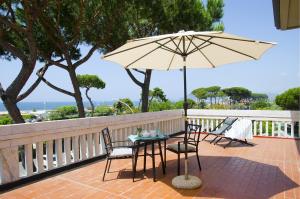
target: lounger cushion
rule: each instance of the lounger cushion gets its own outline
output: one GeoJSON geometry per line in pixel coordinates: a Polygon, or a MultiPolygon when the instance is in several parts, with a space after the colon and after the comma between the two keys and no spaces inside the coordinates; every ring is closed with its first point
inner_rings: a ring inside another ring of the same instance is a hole
{"type": "Polygon", "coordinates": [[[130,148],[114,148],[110,155],[112,157],[123,157],[132,156],[132,149],[130,148]]]}
{"type": "MultiPolygon", "coordinates": [[[[185,152],[185,146],[182,142],[182,144],[180,144],[179,150],[178,148],[178,144],[171,144],[167,146],[167,150],[168,149],[178,152],[180,151],[181,152],[185,152]]],[[[187,145],[187,151],[190,152],[194,152],[196,151],[196,147],[191,145],[187,145]]]]}

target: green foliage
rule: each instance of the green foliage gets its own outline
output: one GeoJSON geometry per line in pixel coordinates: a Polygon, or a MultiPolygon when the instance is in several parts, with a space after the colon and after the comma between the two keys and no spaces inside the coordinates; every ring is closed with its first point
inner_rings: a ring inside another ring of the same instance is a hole
{"type": "Polygon", "coordinates": [[[114,113],[114,111],[112,107],[106,106],[97,106],[95,109],[95,114],[93,115],[98,116],[106,116],[113,115],[114,113]]]}
{"type": "Polygon", "coordinates": [[[29,114],[24,114],[21,116],[25,119],[24,120],[30,119],[34,119],[37,117],[35,115],[29,114]]]}
{"type": "Polygon", "coordinates": [[[276,104],[283,108],[285,110],[300,110],[300,87],[296,87],[296,88],[289,89],[281,94],[277,96],[275,100],[276,104]]]}
{"type": "Polygon", "coordinates": [[[13,121],[9,115],[5,114],[4,115],[0,115],[0,125],[4,125],[13,124],[13,121]]]}
{"type": "Polygon", "coordinates": [[[248,100],[251,96],[252,91],[251,93],[251,91],[245,88],[241,87],[233,87],[229,88],[223,89],[223,92],[228,96],[229,96],[231,101],[233,101],[233,103],[239,103],[243,101],[241,100],[248,100]]]}
{"type": "Polygon", "coordinates": [[[63,106],[59,107],[52,111],[49,115],[49,119],[52,120],[58,120],[67,119],[76,118],[77,116],[78,110],[77,112],[77,107],[75,106],[63,106]]]}
{"type": "Polygon", "coordinates": [[[199,101],[202,100],[208,99],[207,98],[207,90],[204,88],[198,88],[194,90],[193,89],[192,93],[199,101]]]}
{"type": "MultiPolygon", "coordinates": [[[[188,103],[188,109],[196,108],[197,107],[197,103],[193,100],[191,99],[187,99],[188,103]]],[[[177,109],[183,109],[183,104],[184,102],[185,101],[181,100],[174,103],[174,108],[177,109]]]]}
{"type": "Polygon", "coordinates": [[[213,24],[219,22],[223,15],[223,7],[224,5],[222,0],[208,0],[206,8],[202,1],[196,0],[186,0],[184,1],[180,0],[170,1],[166,0],[162,1],[164,10],[164,20],[161,21],[160,32],[163,33],[168,33],[177,32],[180,30],[186,30],[205,31],[215,29],[213,24]]]}
{"type": "Polygon", "coordinates": [[[162,102],[154,101],[150,104],[149,109],[150,112],[161,111],[165,110],[169,110],[174,109],[174,105],[168,100],[164,102],[162,102]]]}
{"type": "Polygon", "coordinates": [[[105,82],[104,82],[96,75],[92,75],[87,74],[83,75],[77,75],[77,79],[80,87],[85,88],[92,88],[101,89],[105,88],[105,82]]]}
{"type": "Polygon", "coordinates": [[[230,106],[225,104],[213,104],[209,106],[209,109],[230,109],[230,106]]]}
{"type": "Polygon", "coordinates": [[[160,102],[166,102],[167,100],[166,95],[165,95],[163,90],[161,88],[158,87],[154,88],[155,89],[149,91],[150,103],[151,103],[153,99],[154,99],[160,102]]]}
{"type": "Polygon", "coordinates": [[[269,110],[271,107],[273,105],[265,100],[259,100],[257,101],[256,101],[250,104],[250,109],[255,110],[269,110]]]}
{"type": "Polygon", "coordinates": [[[118,101],[113,104],[113,106],[115,110],[117,113],[118,114],[123,114],[132,113],[131,111],[135,112],[133,110],[134,106],[133,102],[128,98],[122,98],[124,99],[119,99],[118,101]]]}
{"type": "Polygon", "coordinates": [[[268,95],[267,94],[259,93],[252,93],[251,96],[252,100],[257,101],[258,100],[262,100],[267,101],[268,99],[268,95]]]}
{"type": "MultiPolygon", "coordinates": [[[[12,124],[14,123],[11,117],[7,114],[2,114],[4,115],[0,115],[0,125],[5,125],[12,124]]],[[[31,114],[24,114],[21,116],[25,119],[23,120],[32,119],[36,118],[36,116],[31,114]]]]}

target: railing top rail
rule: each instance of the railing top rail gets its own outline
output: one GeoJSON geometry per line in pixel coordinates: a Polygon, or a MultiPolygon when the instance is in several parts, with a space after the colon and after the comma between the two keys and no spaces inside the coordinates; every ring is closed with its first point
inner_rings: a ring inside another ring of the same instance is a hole
{"type": "Polygon", "coordinates": [[[0,126],[0,141],[5,140],[24,137],[37,136],[40,134],[56,134],[60,132],[73,131],[77,131],[100,127],[106,126],[110,127],[111,125],[112,127],[120,125],[127,126],[131,124],[136,124],[140,123],[161,121],[169,119],[180,118],[182,117],[182,110],[171,110],[169,111],[152,112],[144,113],[129,114],[125,115],[111,116],[96,117],[84,118],[73,119],[67,120],[51,121],[35,123],[31,123],[19,124],[0,126]]]}
{"type": "Polygon", "coordinates": [[[188,116],[191,117],[195,116],[199,116],[210,117],[208,116],[215,117],[225,117],[229,116],[236,117],[245,117],[260,118],[264,118],[285,119],[290,119],[294,121],[299,121],[300,119],[300,111],[287,111],[267,110],[222,110],[202,109],[189,109],[188,112],[188,116]]]}

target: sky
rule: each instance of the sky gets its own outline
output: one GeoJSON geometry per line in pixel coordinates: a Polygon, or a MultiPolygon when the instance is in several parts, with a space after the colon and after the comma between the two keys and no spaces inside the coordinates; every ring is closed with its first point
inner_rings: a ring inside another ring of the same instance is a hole
{"type": "MultiPolygon", "coordinates": [[[[245,1],[231,0],[225,0],[224,15],[222,20],[225,26],[225,32],[257,40],[277,42],[276,46],[267,51],[261,59],[256,61],[251,61],[225,65],[214,69],[190,69],[187,73],[187,84],[189,93],[196,88],[218,85],[224,88],[236,86],[241,86],[247,88],[253,92],[272,94],[277,94],[291,88],[300,86],[300,29],[282,31],[276,29],[274,24],[272,0],[249,0],[245,1]]],[[[107,83],[105,89],[101,90],[92,89],[89,93],[94,101],[108,101],[128,97],[133,100],[139,100],[141,89],[133,82],[122,67],[116,64],[101,60],[101,56],[97,51],[89,60],[77,69],[77,74],[95,74],[107,83]]],[[[175,100],[182,99],[183,93],[183,83],[182,72],[178,71],[153,71],[150,88],[159,87],[163,89],[168,99],[175,100]]],[[[27,98],[23,101],[29,102],[34,101],[73,101],[74,99],[70,97],[53,90],[42,83],[41,83],[35,91],[27,98]]],[[[12,61],[0,60],[0,81],[5,88],[13,81],[20,69],[20,61],[12,61]]],[[[56,67],[52,67],[47,71],[46,78],[53,83],[66,89],[72,91],[71,84],[67,72],[56,67]]],[[[26,89],[33,83],[36,78],[34,73],[25,88],[26,89]]],[[[83,55],[87,53],[89,46],[82,46],[81,49],[83,55]]],[[[38,63],[36,69],[40,68],[42,65],[38,63]]]]}

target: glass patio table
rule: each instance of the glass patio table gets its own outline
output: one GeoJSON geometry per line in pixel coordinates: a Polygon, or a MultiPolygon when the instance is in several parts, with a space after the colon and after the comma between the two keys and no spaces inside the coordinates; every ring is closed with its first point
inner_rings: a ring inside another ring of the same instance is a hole
{"type": "Polygon", "coordinates": [[[144,156],[144,168],[143,170],[145,173],[146,169],[146,157],[149,156],[152,158],[152,166],[153,180],[155,183],[156,179],[155,159],[155,155],[160,155],[163,173],[164,174],[165,174],[166,162],[166,140],[170,137],[167,135],[160,134],[160,135],[152,137],[151,136],[147,137],[140,136],[136,135],[132,135],[128,136],[128,139],[134,144],[135,152],[134,158],[133,175],[133,182],[135,177],[136,171],[136,167],[138,158],[139,148],[144,145],[144,154],[139,156],[144,156]],[[159,153],[155,154],[155,143],[158,143],[159,153]],[[147,153],[147,145],[151,145],[151,153],[147,153]],[[163,140],[164,146],[164,156],[162,153],[161,143],[163,140]]]}

